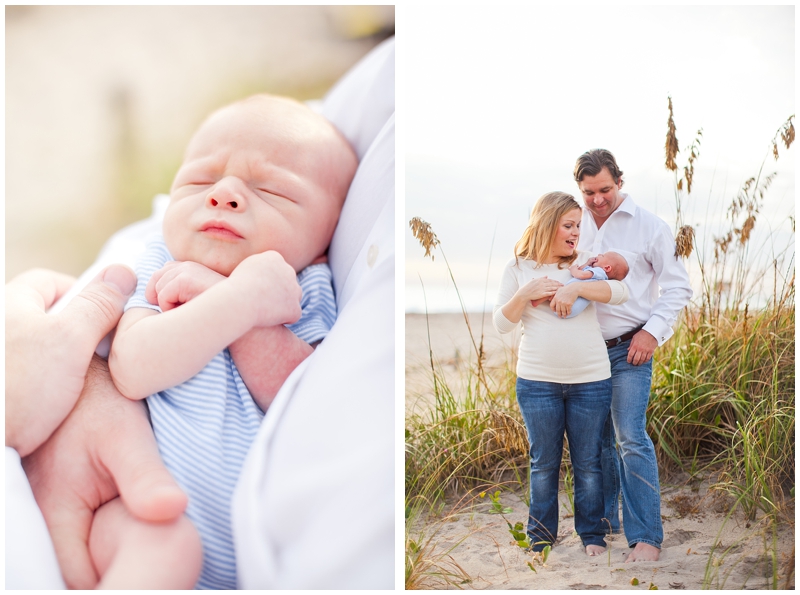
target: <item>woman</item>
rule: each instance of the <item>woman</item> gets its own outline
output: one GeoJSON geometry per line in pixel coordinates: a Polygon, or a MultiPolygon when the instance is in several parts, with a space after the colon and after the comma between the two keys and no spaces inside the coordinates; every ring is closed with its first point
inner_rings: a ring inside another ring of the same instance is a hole
{"type": "Polygon", "coordinates": [[[605,552],[601,460],[602,431],[611,403],[610,365],[593,303],[577,316],[566,319],[577,296],[614,305],[628,300],[627,286],[615,280],[565,284],[571,277],[568,267],[578,259],[586,260],[589,254],[576,251],[580,232],[581,208],[572,196],[562,192],[544,194],[536,203],[527,228],[515,247],[515,257],[506,266],[494,310],[494,325],[500,333],[511,332],[521,320],[523,329],[518,358],[516,395],[529,437],[531,462],[529,519],[527,531],[535,552],[554,542],[558,533],[558,482],[565,429],[568,438],[575,481],[575,527],[589,556],[605,552]],[[551,299],[534,307],[532,302],[543,298],[551,299]],[[550,308],[560,316],[551,316],[550,308]]]}

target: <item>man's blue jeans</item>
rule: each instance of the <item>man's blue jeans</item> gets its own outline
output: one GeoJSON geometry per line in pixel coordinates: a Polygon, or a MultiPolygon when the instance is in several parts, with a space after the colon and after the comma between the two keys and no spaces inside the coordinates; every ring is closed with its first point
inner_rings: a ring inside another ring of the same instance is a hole
{"type": "Polygon", "coordinates": [[[584,545],[606,545],[604,539],[607,523],[604,519],[603,477],[601,463],[601,445],[603,428],[608,415],[611,399],[611,380],[577,384],[563,384],[534,381],[518,378],[516,386],[517,400],[527,429],[530,447],[530,505],[527,531],[535,551],[541,551],[545,546],[554,542],[558,534],[558,484],[565,430],[568,439],[574,479],[575,528],[584,545]]]}
{"type": "Polygon", "coordinates": [[[609,519],[614,532],[619,532],[619,495],[621,486],[624,531],[630,548],[641,542],[660,548],[663,538],[660,504],[660,491],[657,463],[653,444],[646,431],[646,411],[649,403],[652,374],[652,359],[647,363],[637,366],[627,363],[627,356],[630,340],[608,349],[612,373],[612,398],[611,411],[604,428],[602,461],[604,482],[605,516],[609,519]],[[619,451],[615,447],[615,435],[619,451]]]}

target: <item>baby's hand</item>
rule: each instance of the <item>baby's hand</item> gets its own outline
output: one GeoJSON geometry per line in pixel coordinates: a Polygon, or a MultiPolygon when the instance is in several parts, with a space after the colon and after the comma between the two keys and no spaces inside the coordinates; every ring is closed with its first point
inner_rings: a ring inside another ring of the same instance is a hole
{"type": "Polygon", "coordinates": [[[531,300],[531,304],[533,307],[537,307],[541,304],[547,301],[551,298],[540,298],[542,299],[535,300],[531,300]]]}
{"type": "Polygon", "coordinates": [[[172,261],[151,276],[145,291],[145,297],[150,303],[157,304],[163,312],[173,309],[193,299],[215,284],[227,278],[199,263],[187,261],[182,262],[172,261]]]}
{"type": "Polygon", "coordinates": [[[582,270],[587,266],[591,266],[590,263],[592,262],[591,259],[582,265],[573,265],[568,268],[573,278],[583,280],[590,279],[593,275],[591,271],[582,270]]]}
{"type": "Polygon", "coordinates": [[[301,316],[300,302],[302,294],[294,269],[288,265],[280,254],[274,251],[268,251],[263,253],[252,255],[242,261],[230,275],[229,281],[239,287],[242,295],[246,297],[244,305],[255,310],[255,326],[268,327],[296,322],[301,316]]]}

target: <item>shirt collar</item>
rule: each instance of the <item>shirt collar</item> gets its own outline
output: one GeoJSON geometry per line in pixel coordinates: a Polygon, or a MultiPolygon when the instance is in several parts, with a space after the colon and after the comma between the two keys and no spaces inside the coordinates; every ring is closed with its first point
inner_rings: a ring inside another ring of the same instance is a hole
{"type": "MultiPolygon", "coordinates": [[[[636,217],[637,206],[631,197],[625,193],[621,193],[623,200],[614,212],[609,215],[609,219],[615,216],[616,213],[621,212],[626,213],[632,217],[636,217]]],[[[593,216],[589,209],[584,207],[583,210],[583,217],[585,221],[591,221],[592,229],[597,230],[598,228],[593,216]]]]}
{"type": "Polygon", "coordinates": [[[624,212],[629,214],[635,217],[636,213],[637,207],[630,195],[623,193],[621,193],[623,200],[617,208],[612,214],[619,212],[624,212]]]}

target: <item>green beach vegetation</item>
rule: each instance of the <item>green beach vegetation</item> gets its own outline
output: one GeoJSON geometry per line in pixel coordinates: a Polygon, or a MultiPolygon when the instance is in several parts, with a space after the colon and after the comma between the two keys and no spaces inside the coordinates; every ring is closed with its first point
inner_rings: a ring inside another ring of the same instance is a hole
{"type": "MultiPolygon", "coordinates": [[[[655,353],[651,399],[648,411],[648,431],[655,445],[662,476],[688,475],[690,482],[707,481],[713,499],[731,519],[741,519],[764,536],[764,556],[772,589],[793,585],[794,551],[782,574],[775,537],[778,525],[794,525],[795,431],[795,295],[794,212],[787,213],[793,234],[785,246],[776,246],[772,236],[766,246],[751,247],[764,197],[775,175],[766,173],[769,159],[777,159],[794,141],[793,115],[775,132],[770,151],[753,177],[747,180],[732,199],[725,215],[727,231],[709,239],[711,246],[696,246],[695,230],[684,222],[682,214],[691,195],[695,161],[699,158],[702,130],[684,152],[687,161],[681,168],[670,97],[665,164],[674,173],[677,257],[695,258],[700,271],[702,288],[682,314],[672,339],[655,353]],[[768,255],[762,270],[753,270],[751,250],[768,255]]],[[[526,498],[528,466],[527,437],[514,397],[515,358],[510,352],[506,367],[498,373],[486,372],[482,337],[474,334],[465,311],[464,316],[474,347],[458,394],[449,386],[442,367],[430,350],[430,409],[407,415],[405,435],[406,587],[457,586],[470,579],[451,556],[452,549],[435,553],[436,524],[426,521],[474,506],[481,492],[501,486],[526,498]]],[[[721,572],[719,561],[731,549],[718,542],[709,554],[704,588],[721,588],[729,575],[721,572]]],[[[410,223],[413,233],[430,257],[441,244],[429,224],[415,217],[410,223]]],[[[568,480],[571,476],[566,457],[561,475],[568,480]]]]}

